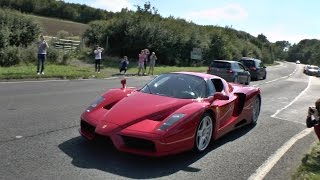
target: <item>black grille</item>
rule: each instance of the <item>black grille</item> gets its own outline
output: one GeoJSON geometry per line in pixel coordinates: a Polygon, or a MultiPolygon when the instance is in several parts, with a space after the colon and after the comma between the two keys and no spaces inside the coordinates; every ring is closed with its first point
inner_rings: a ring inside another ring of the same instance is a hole
{"type": "Polygon", "coordinates": [[[85,121],[81,120],[81,129],[85,131],[93,134],[95,131],[95,127],[91,125],[85,121]]]}
{"type": "Polygon", "coordinates": [[[151,152],[155,152],[155,144],[151,141],[144,139],[132,137],[126,136],[122,136],[124,142],[127,147],[135,149],[147,151],[151,152]]]}

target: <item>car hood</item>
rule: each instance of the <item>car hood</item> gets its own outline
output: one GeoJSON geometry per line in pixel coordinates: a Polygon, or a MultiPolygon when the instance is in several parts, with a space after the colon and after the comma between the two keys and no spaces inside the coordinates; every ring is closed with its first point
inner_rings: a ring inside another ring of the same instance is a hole
{"type": "Polygon", "coordinates": [[[123,99],[116,104],[106,113],[104,117],[100,123],[100,125],[105,125],[103,124],[111,123],[124,128],[136,123],[152,117],[161,115],[162,114],[166,114],[168,115],[185,105],[194,102],[190,99],[180,99],[162,96],[145,93],[140,92],[136,92],[123,99]]]}

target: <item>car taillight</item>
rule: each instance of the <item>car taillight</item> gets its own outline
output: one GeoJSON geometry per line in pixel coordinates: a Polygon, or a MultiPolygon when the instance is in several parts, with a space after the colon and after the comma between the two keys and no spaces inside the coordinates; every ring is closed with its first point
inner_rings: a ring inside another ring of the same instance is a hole
{"type": "Polygon", "coordinates": [[[254,67],[249,68],[254,71],[256,71],[256,68],[254,67]]]}
{"type": "Polygon", "coordinates": [[[234,72],[230,69],[226,71],[228,72],[226,73],[232,73],[234,72]]]}

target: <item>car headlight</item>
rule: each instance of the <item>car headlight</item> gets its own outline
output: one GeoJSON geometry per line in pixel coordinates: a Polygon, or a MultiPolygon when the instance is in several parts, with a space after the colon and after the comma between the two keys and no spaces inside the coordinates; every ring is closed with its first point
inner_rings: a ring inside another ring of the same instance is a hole
{"type": "Polygon", "coordinates": [[[87,107],[86,111],[89,112],[94,108],[98,106],[99,104],[105,100],[105,98],[101,96],[102,97],[97,98],[94,102],[92,102],[88,108],[87,107]]]}
{"type": "Polygon", "coordinates": [[[185,116],[185,114],[174,114],[164,122],[159,128],[159,130],[165,131],[166,130],[171,127],[171,126],[177,122],[185,116]]]}

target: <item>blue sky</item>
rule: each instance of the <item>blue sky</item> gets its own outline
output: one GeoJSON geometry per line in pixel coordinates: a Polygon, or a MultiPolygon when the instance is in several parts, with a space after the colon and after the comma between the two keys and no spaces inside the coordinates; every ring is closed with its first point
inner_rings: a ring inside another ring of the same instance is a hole
{"type": "Polygon", "coordinates": [[[182,18],[200,25],[206,25],[231,26],[235,29],[245,31],[255,36],[262,33],[272,42],[284,40],[288,41],[291,43],[297,43],[303,39],[320,39],[320,24],[318,19],[320,18],[320,11],[318,10],[320,6],[320,0],[310,0],[306,1],[300,0],[65,0],[65,2],[69,2],[82,4],[86,4],[90,6],[115,12],[120,10],[125,7],[136,11],[135,5],[143,6],[144,2],[150,2],[158,11],[161,16],[166,17],[171,16],[182,18]]]}

